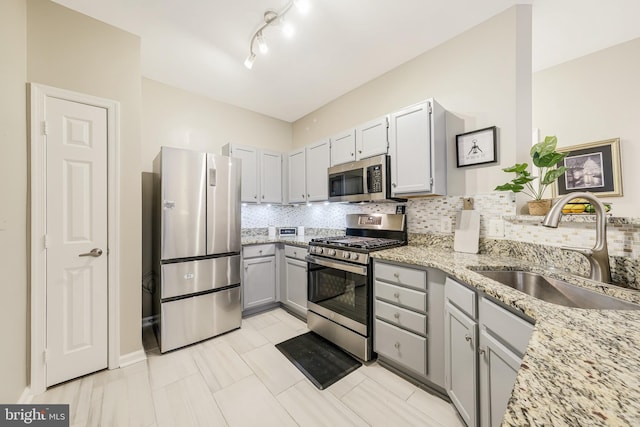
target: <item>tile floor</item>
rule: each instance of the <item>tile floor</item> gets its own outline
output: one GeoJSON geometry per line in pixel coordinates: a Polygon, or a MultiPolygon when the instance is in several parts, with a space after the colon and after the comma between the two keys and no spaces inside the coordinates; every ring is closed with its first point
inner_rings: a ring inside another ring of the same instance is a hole
{"type": "Polygon", "coordinates": [[[105,370],[52,388],[33,399],[33,403],[70,403],[71,426],[313,426],[433,426],[452,427],[463,426],[451,405],[404,380],[374,362],[366,364],[324,391],[319,390],[275,348],[275,344],[308,331],[304,323],[280,308],[242,320],[242,328],[210,340],[162,355],[158,351],[154,336],[150,329],[143,331],[143,341],[148,357],[146,361],[111,371],[105,370]]]}

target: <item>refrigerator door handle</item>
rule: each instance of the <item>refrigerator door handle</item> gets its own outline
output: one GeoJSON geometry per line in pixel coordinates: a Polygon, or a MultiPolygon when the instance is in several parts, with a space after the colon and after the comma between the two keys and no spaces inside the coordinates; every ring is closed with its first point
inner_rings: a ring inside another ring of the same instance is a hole
{"type": "Polygon", "coordinates": [[[214,168],[210,168],[209,171],[209,186],[216,186],[216,169],[214,168]]]}

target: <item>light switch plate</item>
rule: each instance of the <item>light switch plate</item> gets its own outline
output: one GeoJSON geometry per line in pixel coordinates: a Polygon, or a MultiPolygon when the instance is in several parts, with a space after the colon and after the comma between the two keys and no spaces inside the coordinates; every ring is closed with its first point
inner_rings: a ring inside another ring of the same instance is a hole
{"type": "Polygon", "coordinates": [[[504,237],[504,221],[501,219],[493,219],[489,221],[488,237],[504,237]]]}

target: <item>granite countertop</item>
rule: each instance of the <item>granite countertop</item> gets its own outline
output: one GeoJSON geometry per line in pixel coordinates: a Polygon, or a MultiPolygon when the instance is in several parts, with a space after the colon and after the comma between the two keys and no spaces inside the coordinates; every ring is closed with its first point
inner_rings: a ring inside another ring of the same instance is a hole
{"type": "Polygon", "coordinates": [[[267,244],[272,243],[283,243],[303,247],[307,247],[309,242],[317,236],[310,235],[312,236],[295,236],[279,237],[281,236],[270,237],[262,235],[257,235],[253,236],[242,236],[241,241],[241,245],[267,244]]]}
{"type": "Polygon", "coordinates": [[[523,359],[502,426],[522,426],[527,425],[544,426],[615,425],[640,426],[640,311],[599,310],[570,308],[547,303],[498,283],[473,271],[479,269],[516,267],[552,275],[578,285],[640,304],[640,293],[621,288],[600,286],[597,282],[568,275],[561,271],[548,271],[518,259],[475,254],[456,253],[451,250],[411,245],[372,253],[374,258],[436,268],[474,287],[535,320],[534,331],[523,359]]]}

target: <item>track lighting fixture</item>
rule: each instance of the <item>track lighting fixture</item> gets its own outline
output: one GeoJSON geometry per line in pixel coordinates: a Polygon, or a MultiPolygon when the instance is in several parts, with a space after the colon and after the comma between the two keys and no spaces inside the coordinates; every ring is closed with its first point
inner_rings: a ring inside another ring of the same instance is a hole
{"type": "Polygon", "coordinates": [[[263,21],[258,28],[253,34],[250,41],[249,54],[245,60],[244,64],[247,69],[251,69],[255,61],[256,55],[254,51],[254,46],[257,41],[260,54],[266,54],[269,50],[264,37],[263,31],[272,24],[277,25],[281,25],[283,34],[287,37],[292,37],[294,30],[292,24],[284,19],[285,16],[293,6],[302,13],[307,13],[310,7],[309,0],[293,0],[288,3],[278,12],[271,10],[264,11],[263,21]]]}

